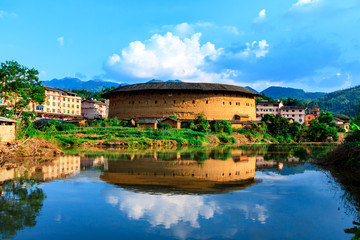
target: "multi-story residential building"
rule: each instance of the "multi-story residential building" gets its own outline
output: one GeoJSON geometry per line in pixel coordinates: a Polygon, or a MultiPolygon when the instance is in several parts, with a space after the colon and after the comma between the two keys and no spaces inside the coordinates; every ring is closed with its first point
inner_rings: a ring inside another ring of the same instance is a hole
{"type": "Polygon", "coordinates": [[[306,108],[303,106],[282,106],[280,110],[281,116],[288,119],[293,119],[293,120],[302,124],[304,123],[305,119],[305,112],[306,108]]]}
{"type": "Polygon", "coordinates": [[[279,112],[280,114],[280,108],[284,106],[283,105],[282,101],[274,101],[274,102],[266,100],[261,100],[256,106],[256,112],[257,120],[261,120],[262,117],[266,114],[277,115],[279,112]]]}
{"type": "Polygon", "coordinates": [[[83,117],[91,120],[96,119],[103,119],[107,118],[108,114],[108,104],[105,103],[100,101],[94,100],[83,100],[81,104],[81,112],[83,117]]]}
{"type": "Polygon", "coordinates": [[[50,87],[45,86],[45,93],[46,97],[45,102],[41,105],[32,105],[33,109],[38,113],[38,118],[49,118],[65,120],[70,119],[76,119],[81,118],[81,97],[76,96],[76,93],[67,90],[50,87]]]}
{"type": "Polygon", "coordinates": [[[317,118],[318,118],[320,114],[320,110],[319,107],[315,106],[312,106],[307,109],[307,114],[312,114],[317,118]]]}

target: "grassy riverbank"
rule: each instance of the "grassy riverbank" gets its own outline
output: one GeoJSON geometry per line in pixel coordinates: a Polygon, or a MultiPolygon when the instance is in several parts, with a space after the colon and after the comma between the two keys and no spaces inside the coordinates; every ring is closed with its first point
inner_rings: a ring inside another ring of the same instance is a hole
{"type": "Polygon", "coordinates": [[[116,119],[109,119],[98,121],[90,121],[89,126],[77,127],[68,123],[61,123],[57,121],[48,122],[44,125],[30,131],[29,136],[36,137],[48,140],[63,146],[100,147],[137,147],[144,146],[148,147],[159,146],[197,146],[202,145],[233,144],[270,143],[289,143],[322,142],[335,141],[339,139],[338,134],[328,130],[334,130],[335,128],[327,126],[324,122],[319,128],[315,128],[311,125],[308,127],[295,122],[291,123],[286,119],[279,115],[275,117],[270,116],[269,121],[263,121],[260,125],[253,123],[252,125],[239,129],[232,129],[231,124],[227,121],[221,121],[210,126],[209,122],[201,115],[191,123],[187,128],[177,129],[171,128],[170,124],[159,124],[159,129],[150,129],[130,126],[126,120],[121,123],[116,119]]]}
{"type": "Polygon", "coordinates": [[[147,146],[169,146],[173,145],[177,146],[190,145],[201,145],[223,143],[249,143],[246,137],[240,134],[236,133],[230,135],[222,133],[212,133],[195,131],[191,129],[173,129],[161,130],[116,126],[110,126],[108,127],[83,127],[75,128],[63,131],[53,130],[43,132],[39,131],[35,132],[35,136],[61,144],[63,146],[93,146],[124,147],[147,146]]]}

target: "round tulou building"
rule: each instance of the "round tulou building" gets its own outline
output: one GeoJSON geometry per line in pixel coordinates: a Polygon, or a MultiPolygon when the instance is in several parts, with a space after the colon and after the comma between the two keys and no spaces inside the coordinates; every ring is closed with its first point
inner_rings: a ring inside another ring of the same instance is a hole
{"type": "Polygon", "coordinates": [[[238,86],[221,84],[203,83],[167,82],[158,82],[154,83],[150,83],[127,85],[116,89],[102,96],[110,99],[109,114],[109,118],[115,117],[119,119],[148,118],[162,118],[174,115],[181,119],[195,119],[199,114],[203,114],[207,120],[238,120],[243,121],[256,120],[255,102],[255,98],[258,94],[246,88],[238,86]]]}

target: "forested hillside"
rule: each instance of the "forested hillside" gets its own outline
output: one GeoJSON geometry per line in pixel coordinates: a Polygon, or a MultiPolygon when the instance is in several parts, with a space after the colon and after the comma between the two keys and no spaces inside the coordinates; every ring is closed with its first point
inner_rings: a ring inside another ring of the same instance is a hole
{"type": "Polygon", "coordinates": [[[360,86],[357,87],[336,91],[325,95],[325,96],[311,100],[308,104],[308,106],[314,105],[319,107],[323,110],[330,111],[334,113],[343,114],[354,117],[358,111],[358,107],[360,103],[360,86]]]}

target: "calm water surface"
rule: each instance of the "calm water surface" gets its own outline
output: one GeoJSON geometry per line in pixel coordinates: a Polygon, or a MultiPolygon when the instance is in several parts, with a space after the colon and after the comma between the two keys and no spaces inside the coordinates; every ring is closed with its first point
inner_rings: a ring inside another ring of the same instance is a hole
{"type": "Polygon", "coordinates": [[[174,150],[109,151],[102,154],[81,154],[64,156],[52,162],[25,164],[16,168],[0,168],[0,179],[2,195],[0,205],[0,236],[5,239],[147,239],[349,239],[354,236],[343,231],[353,227],[353,221],[358,221],[358,215],[356,198],[334,179],[331,173],[305,161],[321,155],[330,150],[334,146],[294,146],[270,145],[268,146],[251,146],[236,148],[201,148],[174,150]]]}

